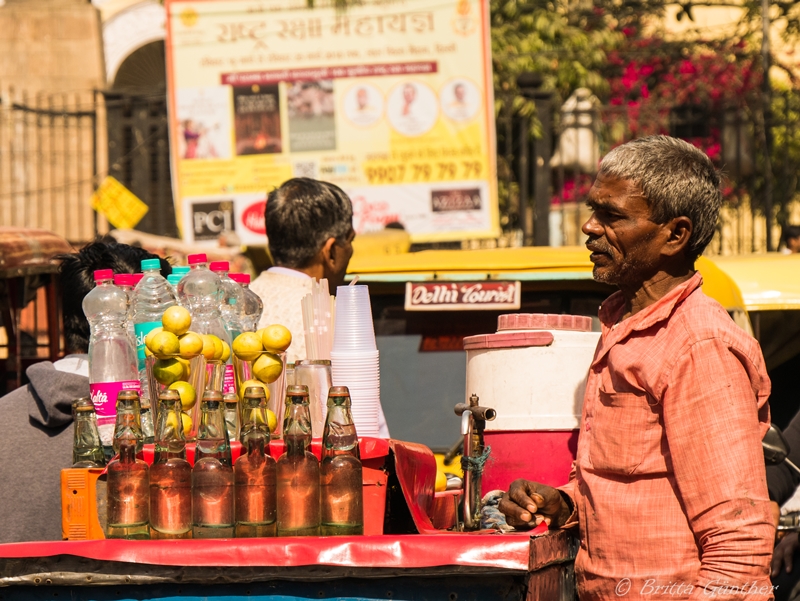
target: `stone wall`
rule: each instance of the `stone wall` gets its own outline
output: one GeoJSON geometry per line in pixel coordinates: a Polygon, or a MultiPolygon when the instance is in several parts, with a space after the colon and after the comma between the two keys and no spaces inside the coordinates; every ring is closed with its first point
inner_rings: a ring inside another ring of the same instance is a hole
{"type": "Polygon", "coordinates": [[[6,0],[4,5],[0,6],[0,56],[5,57],[0,63],[0,84],[33,93],[41,91],[54,92],[69,92],[90,90],[105,87],[100,20],[98,11],[85,0],[6,0]]]}

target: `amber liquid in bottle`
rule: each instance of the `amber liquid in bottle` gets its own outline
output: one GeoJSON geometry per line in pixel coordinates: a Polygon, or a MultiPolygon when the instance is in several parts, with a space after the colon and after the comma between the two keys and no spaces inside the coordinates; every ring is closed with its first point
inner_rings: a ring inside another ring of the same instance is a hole
{"type": "Polygon", "coordinates": [[[219,391],[209,391],[204,394],[201,404],[201,419],[197,434],[195,464],[192,473],[192,488],[193,538],[232,538],[234,534],[234,477],[231,462],[230,446],[224,419],[222,397],[219,391]]]}
{"type": "Polygon", "coordinates": [[[345,535],[363,535],[363,489],[362,466],[359,455],[357,434],[350,411],[350,401],[349,392],[346,387],[332,387],[329,392],[328,407],[322,446],[322,459],[320,468],[321,520],[321,532],[322,536],[345,535]]]}
{"type": "Polygon", "coordinates": [[[186,458],[185,441],[182,427],[180,399],[176,390],[167,390],[160,396],[159,418],[156,432],[155,453],[154,462],[150,469],[150,526],[152,539],[169,539],[192,538],[192,498],[191,483],[192,469],[186,458]]]}
{"type": "Polygon", "coordinates": [[[287,403],[289,412],[284,433],[285,452],[277,461],[277,526],[278,536],[313,536],[319,534],[320,520],[320,486],[319,463],[315,456],[307,450],[312,439],[307,387],[303,386],[290,386],[287,392],[287,403]]]}
{"type": "Polygon", "coordinates": [[[235,488],[235,511],[236,521],[235,534],[236,538],[253,537],[269,537],[276,536],[277,503],[276,492],[276,462],[267,452],[270,435],[265,414],[266,398],[261,387],[246,390],[244,401],[250,421],[242,426],[243,452],[234,465],[235,488]]]}
{"type": "Polygon", "coordinates": [[[146,462],[136,459],[136,440],[123,440],[119,445],[119,459],[112,461],[107,467],[107,509],[108,523],[107,534],[108,538],[138,539],[150,539],[149,524],[149,470],[146,462]]]}

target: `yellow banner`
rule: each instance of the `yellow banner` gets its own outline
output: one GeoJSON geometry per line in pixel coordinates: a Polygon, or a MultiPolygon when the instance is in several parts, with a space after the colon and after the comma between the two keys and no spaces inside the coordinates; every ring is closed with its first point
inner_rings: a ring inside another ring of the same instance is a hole
{"type": "Polygon", "coordinates": [[[476,0],[369,0],[343,11],[319,1],[309,10],[305,0],[168,0],[168,77],[176,211],[186,241],[214,241],[225,230],[234,230],[245,244],[265,243],[263,212],[267,192],[293,176],[313,177],[340,185],[354,201],[354,225],[358,233],[378,230],[393,222],[402,224],[415,242],[497,236],[498,223],[492,83],[488,26],[488,2],[476,0]]]}
{"type": "Polygon", "coordinates": [[[112,176],[107,176],[91,197],[91,205],[94,210],[104,215],[115,228],[122,229],[133,229],[149,210],[148,206],[112,176]]]}

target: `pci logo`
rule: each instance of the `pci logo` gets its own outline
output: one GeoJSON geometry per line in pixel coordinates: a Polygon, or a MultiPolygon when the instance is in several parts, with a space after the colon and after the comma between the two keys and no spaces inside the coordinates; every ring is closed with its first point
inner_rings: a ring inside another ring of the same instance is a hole
{"type": "Polygon", "coordinates": [[[192,217],[192,221],[195,241],[204,240],[215,240],[224,232],[231,231],[235,231],[233,220],[233,202],[229,200],[212,202],[196,203],[191,205],[192,217]]]}
{"type": "Polygon", "coordinates": [[[266,199],[255,203],[249,206],[243,211],[241,219],[244,226],[248,230],[254,233],[264,235],[266,234],[265,216],[266,204],[266,199]]]}

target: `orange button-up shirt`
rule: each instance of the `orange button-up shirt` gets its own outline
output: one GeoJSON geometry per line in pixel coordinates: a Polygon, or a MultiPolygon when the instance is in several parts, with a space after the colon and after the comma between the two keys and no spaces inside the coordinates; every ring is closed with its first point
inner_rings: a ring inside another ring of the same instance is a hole
{"type": "Polygon", "coordinates": [[[769,565],[776,531],[770,513],[761,440],[769,424],[769,381],[759,344],[736,325],[720,305],[702,293],[699,272],[651,306],[620,322],[626,305],[620,292],[613,295],[601,306],[602,335],[588,376],[575,468],[570,482],[561,489],[574,501],[575,510],[566,527],[579,524],[581,542],[575,565],[580,599],[770,599],[769,565]]]}

